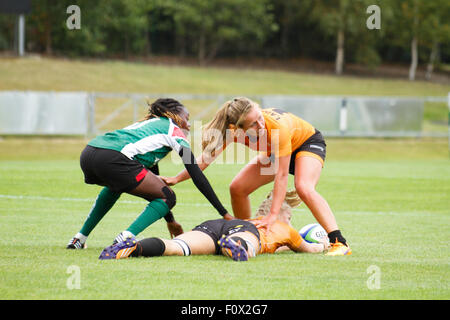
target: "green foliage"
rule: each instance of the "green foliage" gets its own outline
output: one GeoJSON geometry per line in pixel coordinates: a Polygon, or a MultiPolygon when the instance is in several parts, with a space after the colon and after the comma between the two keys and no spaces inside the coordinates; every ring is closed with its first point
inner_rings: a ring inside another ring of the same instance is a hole
{"type": "Polygon", "coordinates": [[[450,11],[450,2],[443,0],[424,1],[416,0],[402,0],[398,1],[391,1],[387,2],[391,11],[386,27],[385,45],[397,46],[403,49],[406,55],[409,56],[411,39],[415,36],[418,38],[419,48],[422,52],[421,56],[428,58],[429,52],[434,44],[447,46],[450,41],[450,27],[449,23],[450,11]]]}
{"type": "Polygon", "coordinates": [[[194,0],[178,1],[174,0],[165,2],[173,11],[173,16],[177,32],[188,41],[185,43],[191,43],[191,50],[197,52],[200,63],[213,59],[219,50],[223,49],[227,52],[232,54],[238,50],[242,52],[256,52],[272,30],[276,29],[276,25],[273,22],[273,16],[268,12],[269,6],[268,1],[264,0],[249,1],[243,0],[194,0]]]}
{"type": "Polygon", "coordinates": [[[15,22],[14,18],[16,18],[12,15],[1,15],[0,13],[0,50],[5,50],[9,48],[12,42],[12,36],[9,31],[10,30],[14,29],[15,22]]]}
{"type": "MultiPolygon", "coordinates": [[[[384,61],[409,62],[411,41],[414,35],[418,41],[421,62],[430,60],[430,54],[433,50],[437,53],[436,61],[444,64],[449,61],[450,53],[450,2],[446,0],[288,0],[182,0],[62,0],[58,1],[44,0],[34,0],[32,13],[27,16],[27,51],[74,56],[113,57],[146,56],[153,54],[164,54],[196,57],[202,65],[219,56],[299,57],[334,60],[336,54],[338,34],[342,33],[346,62],[356,62],[374,68],[384,61]],[[66,8],[74,3],[81,8],[81,30],[69,30],[66,26],[66,8]],[[381,30],[368,30],[365,24],[369,16],[365,9],[374,4],[381,8],[381,30]]],[[[0,14],[0,51],[13,47],[15,16],[0,14]]]]}

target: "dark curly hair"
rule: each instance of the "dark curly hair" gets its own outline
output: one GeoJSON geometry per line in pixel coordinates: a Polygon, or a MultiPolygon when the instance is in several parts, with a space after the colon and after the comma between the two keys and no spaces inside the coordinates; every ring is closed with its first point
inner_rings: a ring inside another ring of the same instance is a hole
{"type": "Polygon", "coordinates": [[[157,117],[164,117],[171,118],[176,124],[180,125],[183,121],[179,115],[179,113],[186,107],[178,101],[174,99],[170,98],[160,98],[152,103],[148,103],[149,108],[148,110],[148,114],[145,118],[145,120],[157,117]]]}

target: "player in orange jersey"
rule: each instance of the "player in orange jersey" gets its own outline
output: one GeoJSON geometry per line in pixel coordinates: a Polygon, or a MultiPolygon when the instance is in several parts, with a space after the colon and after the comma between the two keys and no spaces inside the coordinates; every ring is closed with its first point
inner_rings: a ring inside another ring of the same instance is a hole
{"type": "Polygon", "coordinates": [[[250,220],[235,219],[231,220],[220,219],[206,221],[196,227],[191,231],[182,234],[171,240],[156,238],[148,238],[138,241],[134,238],[129,238],[124,241],[105,248],[99,258],[103,260],[108,259],[119,259],[131,257],[179,256],[214,254],[222,254],[236,261],[245,261],[259,254],[274,253],[279,250],[291,249],[295,252],[307,252],[311,253],[322,252],[327,249],[329,243],[326,237],[319,243],[309,243],[303,240],[299,233],[290,225],[291,207],[299,205],[298,197],[289,192],[281,207],[280,212],[270,229],[255,225],[256,222],[264,217],[272,200],[270,196],[262,203],[258,211],[256,219],[250,220]]]}
{"type": "MultiPolygon", "coordinates": [[[[240,97],[226,102],[218,111],[212,121],[205,126],[202,139],[203,143],[203,152],[197,159],[201,170],[206,169],[228,145],[234,142],[242,143],[254,150],[260,151],[259,155],[252,160],[235,176],[230,185],[231,202],[235,218],[249,219],[251,215],[251,209],[249,195],[263,185],[274,182],[273,202],[269,214],[262,219],[256,222],[257,225],[269,229],[276,220],[287,189],[288,179],[289,174],[294,175],[295,188],[299,196],[308,207],[318,222],[325,229],[332,244],[332,248],[327,255],[346,255],[351,254],[351,250],[338,227],[335,217],[326,200],[315,190],[323,167],[326,153],[326,144],[321,133],[306,121],[292,114],[279,109],[261,109],[258,104],[247,98],[240,97]]],[[[187,171],[183,170],[175,177],[161,177],[169,185],[174,185],[190,177],[187,171]]]]}

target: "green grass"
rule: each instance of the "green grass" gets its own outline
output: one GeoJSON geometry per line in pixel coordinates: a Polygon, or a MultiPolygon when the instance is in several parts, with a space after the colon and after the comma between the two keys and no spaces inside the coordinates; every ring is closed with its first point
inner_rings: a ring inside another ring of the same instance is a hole
{"type": "MultiPolygon", "coordinates": [[[[329,139],[329,156],[318,187],[319,192],[328,200],[353,251],[353,256],[332,258],[319,254],[298,254],[287,252],[274,255],[261,255],[246,263],[236,263],[222,256],[207,256],[144,258],[115,261],[98,261],[98,256],[103,248],[111,242],[115,235],[130,224],[145,205],[144,201],[125,194],[93,232],[88,241],[88,249],[84,251],[69,251],[64,248],[67,242],[80,228],[100,188],[84,184],[77,158],[85,141],[73,139],[25,139],[10,138],[0,141],[0,270],[0,299],[261,299],[448,299],[450,295],[449,281],[450,263],[449,234],[450,212],[450,166],[445,139],[421,140],[363,140],[329,139]],[[373,264],[381,269],[381,286],[379,290],[369,290],[366,283],[370,275],[366,271],[373,264]],[[66,284],[71,275],[66,271],[73,265],[80,267],[81,289],[69,290],[66,284]],[[16,153],[10,151],[14,145],[16,153]]],[[[175,187],[178,203],[174,211],[177,220],[188,230],[204,220],[216,218],[217,214],[189,181],[175,187]]],[[[205,172],[220,198],[230,209],[227,185],[243,164],[215,164],[205,172]]],[[[308,209],[302,206],[294,210],[293,223],[298,229],[314,220],[308,209]]],[[[140,237],[156,236],[168,237],[164,221],[159,221],[143,232],[140,237]]],[[[164,159],[161,165],[162,174],[175,175],[182,167],[164,159]]],[[[270,189],[270,184],[255,192],[251,198],[254,209],[270,189]]]]}
{"type": "Polygon", "coordinates": [[[245,69],[241,68],[221,68],[156,65],[115,61],[91,61],[59,59],[35,58],[16,59],[12,58],[1,58],[0,63],[0,90],[31,90],[123,92],[152,93],[187,93],[210,94],[250,95],[263,94],[348,95],[399,96],[446,96],[450,90],[450,85],[419,81],[411,82],[406,80],[361,78],[348,76],[340,77],[329,75],[311,74],[281,71],[245,69]]]}
{"type": "MultiPolygon", "coordinates": [[[[125,194],[91,234],[86,251],[67,251],[65,245],[81,226],[100,188],[84,184],[78,157],[87,140],[78,138],[36,138],[0,137],[0,299],[450,299],[450,251],[448,244],[450,237],[450,167],[448,139],[328,139],[327,161],[317,190],[328,200],[343,232],[353,249],[353,256],[332,258],[319,254],[295,254],[291,252],[259,256],[246,263],[236,263],[222,256],[162,257],[151,259],[133,259],[118,261],[99,261],[98,256],[117,234],[129,225],[145,206],[145,201],[125,194]],[[380,290],[370,290],[366,284],[370,276],[367,271],[370,266],[378,266],[381,272],[380,290]],[[70,266],[79,266],[81,289],[70,290],[67,286],[70,266]]],[[[226,68],[208,68],[154,65],[111,61],[106,62],[40,58],[12,59],[1,58],[0,63],[0,90],[34,90],[224,94],[240,95],[281,94],[410,96],[447,96],[449,85],[424,82],[327,76],[289,72],[226,68]]],[[[189,181],[174,187],[178,201],[174,211],[177,220],[188,230],[204,220],[218,218],[217,214],[189,181]]],[[[225,206],[230,209],[228,187],[232,178],[245,164],[214,164],[205,173],[225,206]]],[[[302,206],[294,210],[292,225],[298,228],[315,221],[308,209],[302,206]]],[[[425,117],[430,121],[443,122],[447,113],[445,104],[426,106],[425,117]]],[[[138,237],[168,236],[164,221],[157,221],[138,237]]],[[[160,169],[164,175],[174,175],[183,167],[164,159],[160,169]]],[[[268,185],[256,191],[251,198],[253,208],[257,207],[272,186],[268,185]]]]}

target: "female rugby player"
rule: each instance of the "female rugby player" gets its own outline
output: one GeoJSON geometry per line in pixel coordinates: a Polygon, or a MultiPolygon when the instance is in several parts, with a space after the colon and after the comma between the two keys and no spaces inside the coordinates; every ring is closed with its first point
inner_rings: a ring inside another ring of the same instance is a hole
{"type": "Polygon", "coordinates": [[[328,247],[329,243],[326,237],[319,243],[309,243],[303,240],[297,231],[290,225],[291,207],[298,205],[301,201],[292,198],[292,192],[283,202],[279,213],[269,230],[261,225],[256,225],[257,221],[268,213],[266,207],[273,200],[270,196],[262,203],[254,220],[244,220],[238,219],[230,220],[220,219],[206,221],[196,227],[191,231],[182,234],[171,240],[162,239],[154,237],[138,241],[134,238],[129,238],[121,242],[105,248],[100,255],[98,259],[119,259],[131,257],[180,256],[214,254],[222,254],[236,261],[245,261],[259,254],[273,253],[285,247],[296,252],[307,252],[312,253],[325,251],[328,247]]]}
{"type": "MultiPolygon", "coordinates": [[[[205,126],[202,139],[203,143],[203,152],[197,160],[202,171],[231,143],[236,142],[244,144],[250,148],[262,152],[243,168],[230,183],[230,191],[232,207],[235,217],[241,219],[249,219],[251,212],[249,195],[258,188],[270,182],[274,182],[274,190],[272,206],[269,215],[255,224],[259,226],[270,228],[275,221],[286,192],[289,174],[294,175],[295,187],[298,194],[308,207],[318,222],[327,231],[332,248],[327,255],[351,255],[351,250],[338,227],[336,220],[327,202],[315,189],[319,179],[326,155],[326,145],[321,133],[306,121],[292,114],[279,109],[261,109],[258,104],[247,98],[241,97],[226,102],[216,114],[212,121],[205,126]]],[[[169,185],[174,185],[189,178],[189,173],[185,169],[175,177],[161,177],[169,185]]]]}
{"type": "Polygon", "coordinates": [[[143,198],[149,202],[145,209],[129,227],[115,238],[114,242],[119,242],[128,237],[137,235],[154,222],[163,217],[166,219],[171,236],[180,234],[184,231],[175,220],[170,211],[175,205],[176,201],[175,193],[155,174],[159,160],[165,157],[170,151],[175,150],[180,156],[195,185],[225,219],[233,219],[221,203],[197,164],[182,129],[189,131],[190,127],[188,110],[179,102],[173,99],[158,99],[149,106],[149,112],[145,119],[120,130],[113,131],[97,137],[90,141],[83,151],[80,158],[80,164],[83,171],[86,183],[104,186],[81,229],[69,242],[67,249],[80,249],[85,248],[86,239],[90,233],[115,203],[123,192],[143,198]]]}

